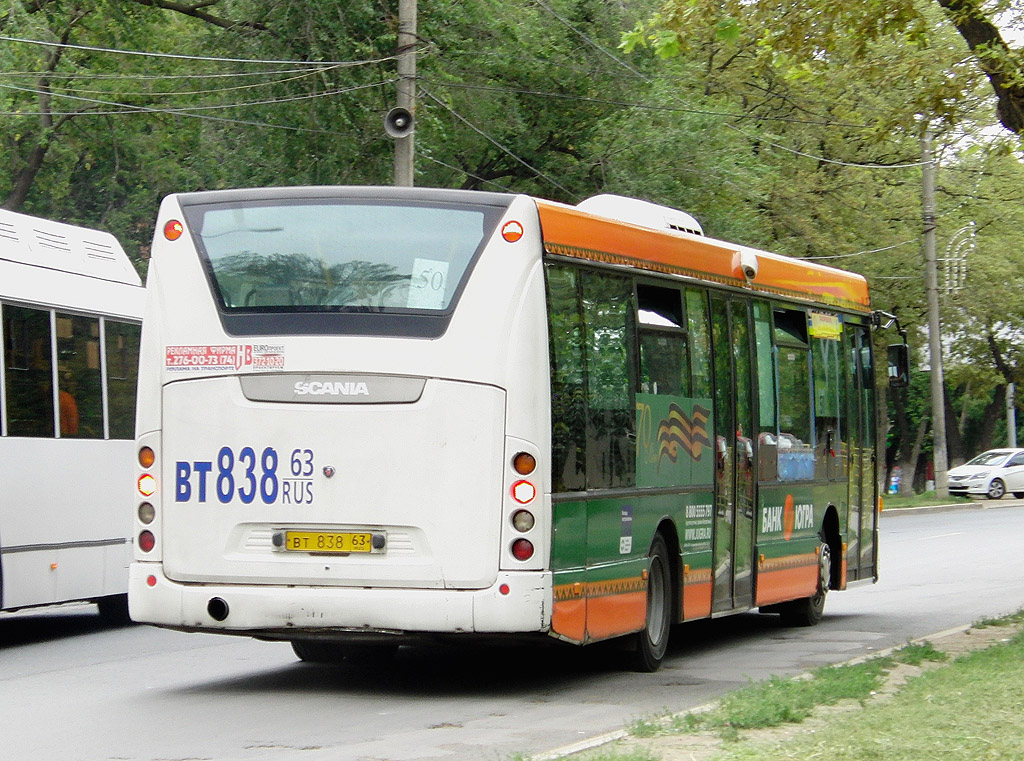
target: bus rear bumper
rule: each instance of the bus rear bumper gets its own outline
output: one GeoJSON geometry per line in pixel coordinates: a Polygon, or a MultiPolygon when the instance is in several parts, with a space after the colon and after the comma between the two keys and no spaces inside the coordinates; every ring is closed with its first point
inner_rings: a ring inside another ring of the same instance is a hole
{"type": "Polygon", "coordinates": [[[129,569],[129,613],[134,621],[172,628],[284,639],[319,633],[511,633],[546,632],[551,628],[552,578],[550,571],[499,572],[493,586],[478,590],[411,589],[271,586],[179,583],[165,577],[161,563],[134,562],[129,569]]]}

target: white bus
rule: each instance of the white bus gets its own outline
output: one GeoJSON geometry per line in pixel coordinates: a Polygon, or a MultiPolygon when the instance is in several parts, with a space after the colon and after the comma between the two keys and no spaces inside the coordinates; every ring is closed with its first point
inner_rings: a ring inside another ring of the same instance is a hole
{"type": "Polygon", "coordinates": [[[603,196],[574,208],[524,196],[430,189],[316,187],[233,190],[171,195],[161,205],[152,253],[141,351],[135,551],[129,591],[131,618],[167,627],[290,641],[299,658],[320,663],[389,653],[413,635],[538,634],[578,644],[628,636],[640,670],[658,668],[675,622],[761,607],[802,625],[821,618],[826,592],[877,578],[877,507],[871,314],[865,280],[858,275],[706,238],[691,216],[634,200],[603,196]]]}
{"type": "Polygon", "coordinates": [[[137,363],[144,295],[141,280],[117,240],[111,234],[0,210],[0,368],[0,609],[8,610],[73,601],[95,601],[104,615],[126,619],[126,600],[132,536],[131,493],[123,487],[132,472],[137,363]]]}

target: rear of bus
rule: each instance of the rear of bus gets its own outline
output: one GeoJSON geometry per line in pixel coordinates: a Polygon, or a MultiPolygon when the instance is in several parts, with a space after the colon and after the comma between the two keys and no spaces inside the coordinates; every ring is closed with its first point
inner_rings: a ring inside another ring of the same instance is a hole
{"type": "Polygon", "coordinates": [[[143,332],[138,414],[138,492],[130,598],[132,619],[172,628],[314,642],[375,638],[394,640],[406,633],[547,632],[551,618],[550,491],[545,453],[550,451],[548,349],[539,224],[535,202],[524,196],[419,189],[322,187],[237,190],[172,195],[161,206],[153,247],[143,332]]]}

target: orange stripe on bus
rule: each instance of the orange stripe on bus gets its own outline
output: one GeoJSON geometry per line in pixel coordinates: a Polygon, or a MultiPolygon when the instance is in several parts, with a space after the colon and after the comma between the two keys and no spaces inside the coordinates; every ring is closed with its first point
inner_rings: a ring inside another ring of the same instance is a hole
{"type": "Polygon", "coordinates": [[[601,580],[584,583],[579,582],[557,585],[553,589],[552,628],[553,633],[576,642],[592,641],[640,630],[646,622],[646,579],[641,577],[629,577],[622,579],[601,580]]]}
{"type": "Polygon", "coordinates": [[[821,266],[811,261],[786,257],[721,241],[684,237],[590,215],[578,209],[537,200],[546,250],[553,254],[610,263],[625,264],[642,269],[694,277],[704,280],[865,311],[871,309],[866,281],[862,276],[821,266]],[[739,252],[745,249],[757,257],[758,272],[752,283],[747,284],[739,267],[739,252]]]}
{"type": "Polygon", "coordinates": [[[635,592],[624,594],[598,597],[589,599],[587,603],[586,624],[588,639],[593,641],[637,631],[643,628],[646,621],[647,599],[646,592],[635,592]]]}
{"type": "Polygon", "coordinates": [[[709,581],[702,581],[697,583],[685,583],[683,594],[683,620],[690,620],[709,617],[711,613],[713,583],[709,581]]]}
{"type": "Polygon", "coordinates": [[[761,571],[757,576],[756,607],[811,596],[817,591],[818,569],[816,564],[765,572],[761,571]]]}
{"type": "Polygon", "coordinates": [[[587,602],[583,597],[574,600],[556,601],[553,606],[551,627],[554,633],[577,643],[584,643],[586,635],[586,618],[587,602]]]}

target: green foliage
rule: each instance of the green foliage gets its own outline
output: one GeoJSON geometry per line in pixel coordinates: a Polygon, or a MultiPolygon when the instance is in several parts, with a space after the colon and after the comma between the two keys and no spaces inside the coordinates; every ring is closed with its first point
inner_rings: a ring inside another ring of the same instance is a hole
{"type": "MultiPolygon", "coordinates": [[[[963,290],[943,298],[943,325],[951,338],[947,372],[953,411],[963,422],[962,448],[981,447],[1006,431],[991,417],[994,392],[1023,373],[1020,229],[1024,223],[1021,168],[1014,141],[992,138],[993,106],[977,56],[994,60],[1007,52],[988,46],[973,56],[934,0],[860,0],[850,3],[725,0],[502,0],[419,0],[415,184],[522,192],[572,203],[598,192],[620,193],[687,210],[699,218],[709,235],[855,270],[869,278],[876,306],[900,313],[914,347],[923,343],[925,291],[921,274],[919,140],[925,115],[937,132],[939,252],[951,244],[953,232],[974,221],[977,239],[963,290]]],[[[0,44],[1,197],[9,208],[113,231],[144,267],[156,205],[169,192],[255,185],[391,183],[394,147],[380,121],[395,99],[396,3],[383,0],[209,0],[201,9],[209,20],[137,0],[99,0],[87,4],[14,0],[0,17],[4,36],[76,44],[70,49],[10,42],[0,44]],[[84,47],[175,53],[182,58],[131,56],[84,47]]],[[[912,428],[928,408],[925,378],[919,376],[905,404],[912,428]]],[[[1007,6],[1008,19],[1021,21],[1020,10],[1007,6]]]]}

